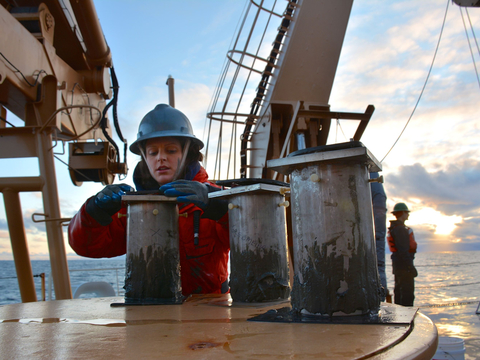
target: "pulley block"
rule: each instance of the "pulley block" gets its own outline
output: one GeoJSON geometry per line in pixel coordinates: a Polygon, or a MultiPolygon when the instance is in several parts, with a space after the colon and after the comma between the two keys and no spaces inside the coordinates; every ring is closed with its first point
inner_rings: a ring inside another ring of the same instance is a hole
{"type": "Polygon", "coordinates": [[[69,160],[70,176],[74,185],[81,186],[83,182],[87,181],[100,182],[104,185],[112,184],[116,174],[127,174],[127,168],[126,163],[119,163],[117,160],[117,153],[113,145],[108,142],[75,142],[69,144],[69,160]]]}

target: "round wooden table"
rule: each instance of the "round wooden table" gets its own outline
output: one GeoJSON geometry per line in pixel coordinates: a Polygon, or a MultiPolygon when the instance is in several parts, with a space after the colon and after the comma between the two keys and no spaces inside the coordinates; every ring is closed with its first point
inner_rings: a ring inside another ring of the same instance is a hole
{"type": "MultiPolygon", "coordinates": [[[[180,359],[347,359],[431,359],[437,348],[437,330],[432,321],[421,313],[416,313],[411,324],[367,324],[353,325],[246,321],[272,309],[284,307],[290,303],[237,305],[232,303],[229,295],[203,295],[190,297],[182,305],[111,306],[112,303],[123,303],[123,298],[116,297],[67,300],[15,304],[0,306],[0,359],[150,359],[157,358],[180,359]]],[[[396,305],[382,303],[382,307],[395,307],[396,305]]]]}

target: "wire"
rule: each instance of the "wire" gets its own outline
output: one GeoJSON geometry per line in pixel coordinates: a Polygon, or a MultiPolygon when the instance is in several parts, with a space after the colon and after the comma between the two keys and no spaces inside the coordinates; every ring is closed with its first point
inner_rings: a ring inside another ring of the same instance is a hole
{"type": "Polygon", "coordinates": [[[11,66],[15,69],[15,71],[19,73],[27,84],[32,87],[34,87],[37,85],[39,78],[42,73],[48,74],[45,70],[40,70],[36,76],[35,81],[33,84],[28,81],[28,80],[20,70],[3,55],[4,54],[0,52],[0,56],[2,56],[8,63],[11,66]]]}
{"type": "Polygon", "coordinates": [[[56,159],[68,167],[69,170],[73,170],[74,171],[89,181],[93,182],[95,181],[89,178],[83,173],[69,166],[69,164],[68,164],[55,155],[54,156],[55,160],[56,159]]]}
{"type": "MultiPolygon", "coordinates": [[[[469,46],[470,51],[477,79],[479,86],[480,88],[480,80],[478,72],[475,61],[474,55],[472,49],[468,32],[466,25],[461,7],[459,7],[460,15],[461,13],[462,21],[464,26],[465,32],[469,46]]],[[[472,31],[473,33],[473,29],[472,27],[472,31]]]]}
{"type": "MultiPolygon", "coordinates": [[[[72,108],[89,108],[97,111],[101,114],[101,110],[94,106],[90,105],[82,105],[78,104],[80,105],[72,105],[63,107],[56,110],[40,129],[39,132],[41,132],[46,128],[59,112],[72,108]]],[[[95,124],[88,130],[81,134],[69,140],[75,140],[89,131],[97,125],[101,119],[102,118],[100,116],[100,120],[95,124]]]]}
{"type": "Polygon", "coordinates": [[[466,11],[472,33],[473,37],[474,37],[475,43],[476,44],[478,53],[480,54],[480,48],[477,39],[475,35],[474,28],[471,21],[468,10],[466,7],[465,11],[466,11]]]}
{"type": "Polygon", "coordinates": [[[406,129],[412,118],[415,112],[422,97],[423,93],[425,89],[434,64],[439,47],[443,32],[446,21],[450,0],[447,0],[447,5],[442,25],[439,37],[431,64],[426,78],[423,87],[412,112],[408,120],[400,134],[390,149],[382,159],[380,162],[383,162],[384,160],[395,146],[406,129]]]}
{"type": "Polygon", "coordinates": [[[113,65],[110,70],[112,81],[113,97],[111,101],[107,105],[104,109],[102,113],[102,118],[100,123],[102,131],[106,139],[113,145],[116,150],[117,156],[117,160],[120,164],[120,154],[119,149],[115,141],[111,138],[106,130],[107,120],[106,116],[109,108],[113,106],[112,110],[113,116],[113,120],[114,124],[117,134],[120,139],[124,144],[124,160],[126,165],[127,159],[127,142],[122,135],[118,121],[117,108],[119,88],[118,80],[113,65]]]}
{"type": "Polygon", "coordinates": [[[4,118],[0,116],[0,120],[4,121],[4,122],[12,127],[17,127],[11,123],[4,118]]]}

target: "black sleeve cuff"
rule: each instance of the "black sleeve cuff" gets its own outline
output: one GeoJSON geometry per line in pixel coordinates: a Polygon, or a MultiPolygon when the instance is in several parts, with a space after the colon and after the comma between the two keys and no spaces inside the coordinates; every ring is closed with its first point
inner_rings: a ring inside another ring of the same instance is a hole
{"type": "Polygon", "coordinates": [[[85,209],[88,214],[100,224],[100,225],[105,226],[109,225],[112,221],[112,217],[106,212],[95,204],[95,197],[93,197],[87,201],[86,207],[85,209]]]}
{"type": "Polygon", "coordinates": [[[206,208],[204,209],[204,213],[202,214],[202,218],[206,218],[217,221],[221,219],[228,211],[228,202],[227,200],[219,199],[210,199],[208,204],[206,208]]]}

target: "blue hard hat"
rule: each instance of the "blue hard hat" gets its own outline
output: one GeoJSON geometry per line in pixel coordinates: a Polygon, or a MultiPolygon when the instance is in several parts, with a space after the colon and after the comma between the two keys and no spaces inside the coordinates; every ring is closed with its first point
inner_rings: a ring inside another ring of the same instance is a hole
{"type": "Polygon", "coordinates": [[[202,141],[195,137],[190,121],[182,112],[166,104],[158,104],[153,110],[146,114],[140,123],[137,136],[137,140],[130,145],[130,151],[138,155],[141,155],[139,146],[142,142],[152,138],[171,137],[180,137],[190,139],[199,146],[199,149],[202,149],[204,145],[202,141]]]}

